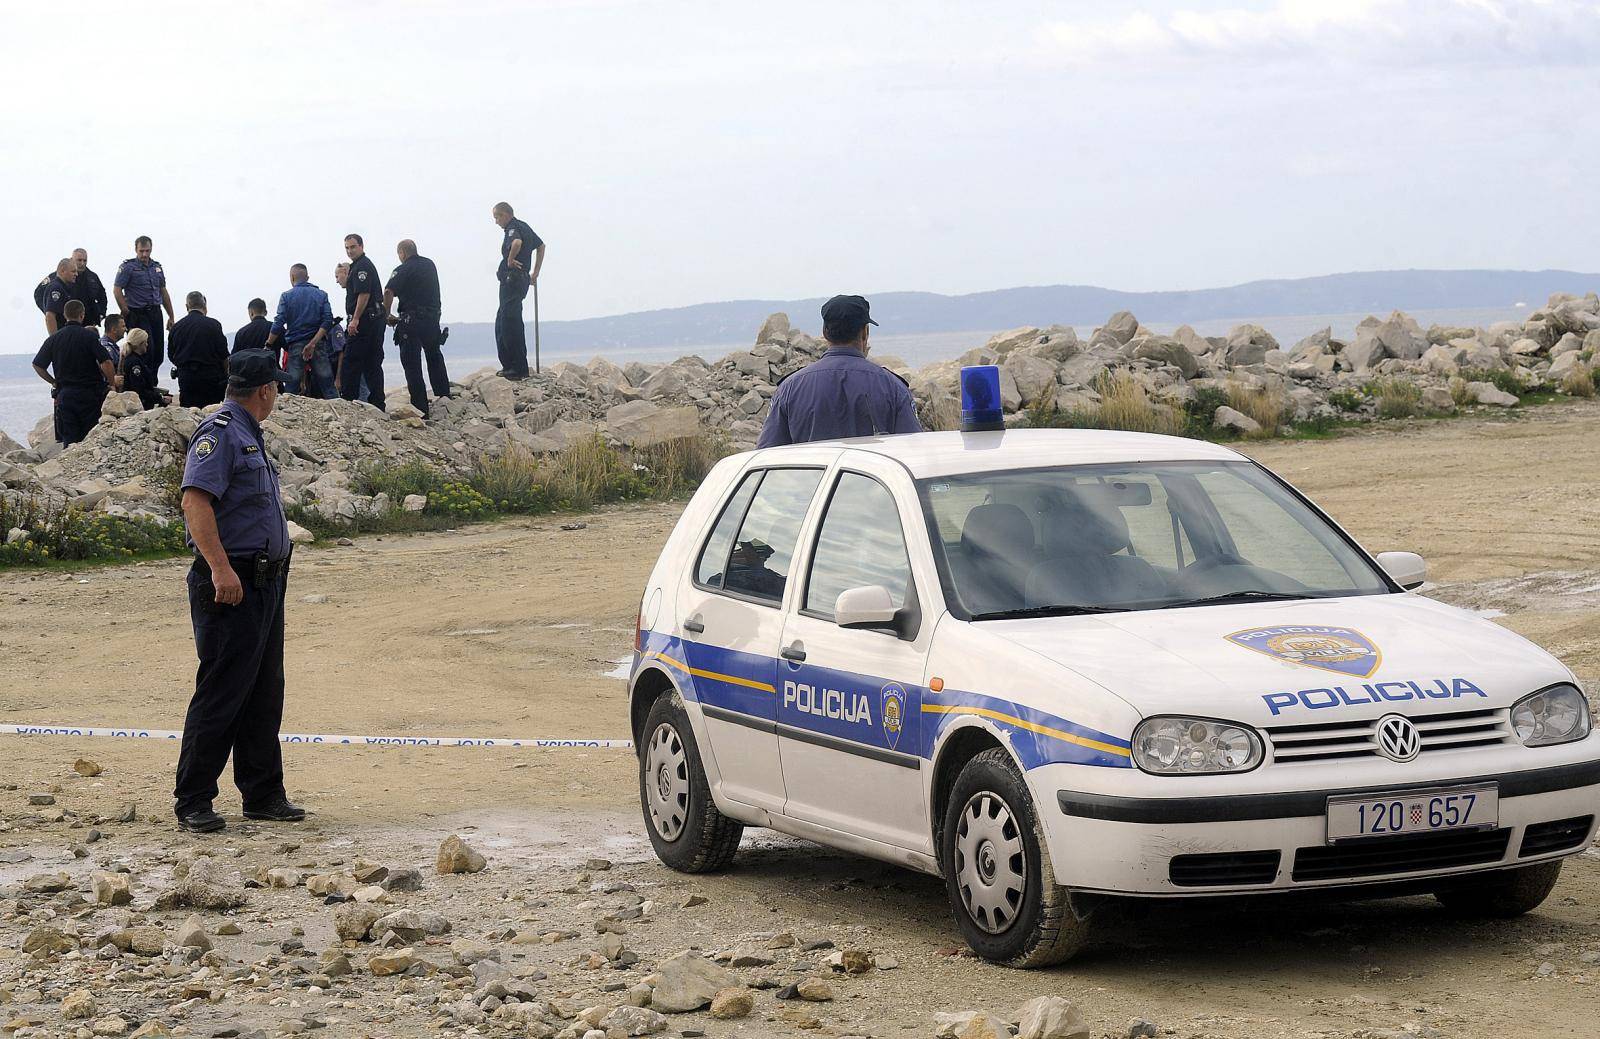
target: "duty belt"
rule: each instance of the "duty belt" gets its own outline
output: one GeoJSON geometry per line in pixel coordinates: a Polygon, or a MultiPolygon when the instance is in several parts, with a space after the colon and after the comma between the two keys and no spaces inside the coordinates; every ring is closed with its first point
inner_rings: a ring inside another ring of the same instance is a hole
{"type": "MultiPolygon", "coordinates": [[[[229,565],[242,581],[251,580],[256,588],[260,588],[286,574],[292,557],[292,545],[289,554],[280,559],[274,560],[268,558],[264,552],[248,556],[228,556],[229,565]]],[[[204,557],[196,553],[194,560],[195,570],[208,577],[213,572],[204,557]]]]}

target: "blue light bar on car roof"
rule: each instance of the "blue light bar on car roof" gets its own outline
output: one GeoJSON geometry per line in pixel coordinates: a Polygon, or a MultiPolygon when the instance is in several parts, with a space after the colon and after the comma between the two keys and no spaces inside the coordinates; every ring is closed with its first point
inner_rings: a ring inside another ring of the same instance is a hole
{"type": "Polygon", "coordinates": [[[964,432],[1000,430],[1004,428],[998,366],[993,365],[963,366],[960,375],[962,416],[960,429],[964,432]]]}

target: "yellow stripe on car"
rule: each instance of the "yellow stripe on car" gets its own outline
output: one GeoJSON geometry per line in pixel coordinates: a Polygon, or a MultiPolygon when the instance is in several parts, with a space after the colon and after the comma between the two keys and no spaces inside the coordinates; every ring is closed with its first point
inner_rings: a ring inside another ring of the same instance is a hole
{"type": "Polygon", "coordinates": [[[1101,742],[985,708],[955,705],[931,704],[924,703],[921,708],[924,713],[973,715],[1003,722],[1033,732],[1117,756],[1131,757],[1130,749],[1101,742]]]}
{"type": "Polygon", "coordinates": [[[692,667],[681,661],[660,652],[653,651],[645,655],[647,659],[656,659],[666,663],[687,674],[694,676],[751,688],[770,693],[776,693],[773,684],[763,683],[753,680],[692,667]]]}

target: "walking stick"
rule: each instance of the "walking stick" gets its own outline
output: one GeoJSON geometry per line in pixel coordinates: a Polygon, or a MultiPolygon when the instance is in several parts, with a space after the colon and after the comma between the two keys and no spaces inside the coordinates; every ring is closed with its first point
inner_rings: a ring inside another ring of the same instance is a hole
{"type": "Polygon", "coordinates": [[[537,283],[536,280],[533,284],[534,308],[535,352],[535,373],[541,371],[540,360],[540,339],[539,316],[539,301],[537,283]]]}

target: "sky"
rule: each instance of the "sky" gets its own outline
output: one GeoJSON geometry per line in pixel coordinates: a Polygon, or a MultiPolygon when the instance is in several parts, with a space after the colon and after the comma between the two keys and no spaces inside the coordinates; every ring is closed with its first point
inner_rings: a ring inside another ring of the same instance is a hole
{"type": "Polygon", "coordinates": [[[5,4],[0,16],[0,234],[0,352],[32,351],[43,331],[30,291],[56,260],[81,245],[107,284],[139,233],[152,236],[180,309],[184,291],[201,289],[227,328],[243,322],[246,299],[280,293],[295,261],[330,289],[344,232],[359,231],[385,273],[398,238],[411,237],[441,268],[446,321],[493,320],[499,238],[489,209],[504,198],[549,242],[540,291],[543,318],[577,318],[718,300],[901,290],[953,293],[1070,282],[1133,290],[1211,287],[1262,278],[1401,267],[1593,268],[1600,160],[1600,4],[1573,0],[1260,0],[1254,3],[893,0],[775,4],[730,0],[309,0],[299,3],[76,0],[71,6],[5,4]]]}

